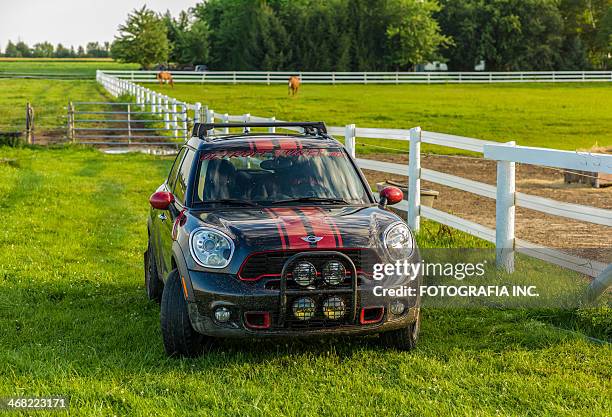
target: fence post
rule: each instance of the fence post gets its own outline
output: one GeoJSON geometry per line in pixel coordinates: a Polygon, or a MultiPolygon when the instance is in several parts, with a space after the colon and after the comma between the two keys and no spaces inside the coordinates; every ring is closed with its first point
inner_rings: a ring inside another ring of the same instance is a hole
{"type": "Polygon", "coordinates": [[[33,142],[33,129],[34,125],[33,114],[34,116],[32,105],[28,102],[27,101],[26,108],[26,143],[28,144],[32,144],[33,142]]]}
{"type": "MultiPolygon", "coordinates": [[[[276,127],[273,126],[268,129],[269,133],[276,133],[276,127]]],[[[276,120],[276,117],[274,116],[273,115],[270,119],[270,120],[273,124],[276,120]]]]}
{"type": "MultiPolygon", "coordinates": [[[[212,109],[206,108],[206,123],[214,123],[214,110],[212,109]]],[[[210,135],[214,134],[214,129],[210,129],[209,131],[208,129],[208,134],[210,135]]]]}
{"type": "Polygon", "coordinates": [[[410,130],[409,170],[408,203],[408,214],[407,216],[408,224],[415,233],[419,231],[420,227],[420,182],[421,170],[420,159],[421,137],[421,127],[415,127],[410,130]]]}
{"type": "Polygon", "coordinates": [[[156,104],[157,100],[157,94],[155,93],[153,93],[151,99],[151,112],[155,114],[157,113],[157,108],[156,104]]]}
{"type": "MultiPolygon", "coordinates": [[[[223,123],[229,123],[229,114],[227,113],[225,113],[222,119],[223,123]]],[[[225,134],[229,134],[229,128],[225,127],[223,133],[225,134]]]]}
{"type": "Polygon", "coordinates": [[[183,137],[186,142],[188,139],[188,120],[187,107],[186,103],[182,103],[182,119],[183,137]]]}
{"type": "Polygon", "coordinates": [[[350,155],[354,158],[356,154],[355,149],[355,133],[356,127],[355,129],[355,124],[350,124],[345,126],[345,147],[350,155]]]}
{"type": "Polygon", "coordinates": [[[127,107],[127,119],[128,139],[128,144],[131,144],[131,138],[132,134],[131,125],[131,106],[128,102],[127,107]]]}
{"type": "MultiPolygon", "coordinates": [[[[246,113],[245,115],[244,113],[243,119],[244,123],[248,123],[250,121],[250,117],[251,117],[250,113],[246,113]]],[[[246,134],[247,133],[250,132],[250,128],[246,127],[245,128],[244,130],[246,134]]]]}
{"type": "Polygon", "coordinates": [[[164,104],[162,110],[164,114],[164,126],[166,130],[170,130],[170,125],[169,104],[169,100],[167,96],[163,97],[164,104]]]}
{"type": "Polygon", "coordinates": [[[172,104],[172,123],[174,131],[174,137],[177,138],[178,136],[178,112],[177,103],[176,99],[173,99],[172,104]]]}
{"type": "MultiPolygon", "coordinates": [[[[515,228],[515,194],[516,190],[515,179],[515,162],[503,161],[497,161],[496,225],[496,262],[497,266],[510,273],[514,271],[515,228]]],[[[516,142],[508,142],[507,145],[514,146],[516,142]]]]}
{"type": "Polygon", "coordinates": [[[68,130],[67,135],[69,140],[74,143],[75,142],[74,131],[74,110],[73,103],[69,101],[68,108],[68,127],[67,125],[68,130]]]}
{"type": "Polygon", "coordinates": [[[194,113],[194,123],[200,123],[200,119],[201,109],[202,107],[200,102],[196,102],[195,104],[194,113]]]}

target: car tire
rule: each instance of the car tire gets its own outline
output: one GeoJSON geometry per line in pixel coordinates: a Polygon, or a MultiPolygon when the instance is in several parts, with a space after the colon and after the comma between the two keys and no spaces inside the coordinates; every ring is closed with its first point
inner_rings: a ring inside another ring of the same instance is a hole
{"type": "Polygon", "coordinates": [[[419,337],[420,327],[420,312],[413,323],[406,327],[382,333],[380,336],[382,343],[387,347],[398,349],[398,350],[409,351],[415,348],[419,337]]]}
{"type": "Polygon", "coordinates": [[[147,250],[144,255],[145,286],[145,288],[149,299],[159,304],[161,300],[164,286],[162,281],[160,280],[157,272],[156,263],[150,241],[147,250]]]}
{"type": "Polygon", "coordinates": [[[169,275],[164,287],[161,304],[161,312],[160,317],[163,340],[166,353],[170,356],[196,357],[201,355],[203,351],[208,338],[194,330],[190,321],[187,308],[187,302],[185,299],[178,270],[174,269],[169,275]]]}

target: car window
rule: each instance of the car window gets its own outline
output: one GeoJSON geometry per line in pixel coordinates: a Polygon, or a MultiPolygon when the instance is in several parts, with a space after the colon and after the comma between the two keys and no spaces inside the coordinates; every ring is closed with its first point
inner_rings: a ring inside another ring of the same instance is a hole
{"type": "Polygon", "coordinates": [[[230,153],[223,151],[202,151],[198,179],[196,202],[205,203],[209,201],[232,199],[246,200],[264,205],[274,205],[280,200],[312,198],[331,199],[341,199],[352,204],[369,204],[369,197],[358,173],[340,148],[314,149],[297,149],[258,151],[250,149],[239,149],[230,153]]]}
{"type": "Polygon", "coordinates": [[[186,148],[182,148],[176,158],[170,171],[167,181],[168,188],[171,192],[174,188],[174,187],[178,170],[184,157],[186,150],[186,148]]]}
{"type": "Polygon", "coordinates": [[[190,170],[194,159],[195,152],[191,150],[188,150],[182,162],[181,166],[179,170],[173,192],[176,200],[183,204],[185,203],[185,198],[187,186],[189,179],[190,170]]]}

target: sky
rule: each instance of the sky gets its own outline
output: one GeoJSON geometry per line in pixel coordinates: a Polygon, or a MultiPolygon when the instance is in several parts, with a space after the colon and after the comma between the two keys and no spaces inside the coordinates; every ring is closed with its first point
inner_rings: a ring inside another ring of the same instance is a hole
{"type": "Polygon", "coordinates": [[[146,4],[148,8],[161,12],[168,10],[175,16],[181,11],[198,4],[198,0],[103,0],[99,1],[89,0],[0,0],[0,49],[4,50],[9,39],[13,41],[22,40],[31,45],[38,42],[48,41],[55,45],[60,42],[65,46],[75,45],[84,45],[90,41],[112,41],[119,25],[125,22],[128,13],[135,8],[139,8],[146,4]]]}

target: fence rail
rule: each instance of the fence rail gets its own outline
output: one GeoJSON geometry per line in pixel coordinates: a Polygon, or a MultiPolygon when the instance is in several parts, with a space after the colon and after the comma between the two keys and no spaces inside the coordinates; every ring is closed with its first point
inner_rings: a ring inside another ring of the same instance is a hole
{"type": "MultiPolygon", "coordinates": [[[[612,227],[612,210],[561,202],[546,198],[516,192],[515,181],[515,162],[599,172],[612,172],[612,155],[599,154],[517,146],[512,142],[502,144],[495,142],[434,132],[423,131],[419,128],[403,129],[361,128],[354,125],[332,126],[327,129],[331,135],[344,136],[345,147],[354,157],[358,138],[388,139],[408,142],[410,146],[409,165],[358,158],[356,162],[360,168],[409,177],[408,200],[400,202],[396,207],[407,212],[407,221],[416,232],[419,228],[421,216],[481,238],[496,245],[498,265],[509,271],[513,271],[515,251],[594,277],[599,276],[606,267],[603,263],[585,259],[560,251],[515,238],[515,207],[519,206],[548,214],[612,227]],[[495,160],[497,164],[497,181],[495,186],[420,167],[420,146],[421,142],[481,153],[488,159],[495,160]],[[428,181],[496,200],[496,227],[493,229],[449,213],[420,204],[420,180],[428,181]]],[[[107,74],[99,72],[98,81],[116,97],[127,91],[139,102],[148,106],[152,97],[167,100],[174,100],[127,80],[115,77],[119,70],[107,74]]],[[[204,108],[199,104],[180,103],[195,111],[195,120],[232,122],[241,121],[275,121],[275,117],[269,118],[256,117],[249,114],[231,115],[204,108]]]]}
{"type": "MultiPolygon", "coordinates": [[[[550,71],[528,72],[299,72],[281,71],[273,72],[251,71],[212,71],[204,72],[182,71],[171,71],[175,83],[228,83],[232,84],[243,83],[287,84],[288,77],[298,75],[303,83],[340,84],[389,84],[422,83],[428,84],[443,83],[506,83],[541,82],[612,82],[612,71],[550,71]]],[[[132,71],[118,70],[108,71],[103,72],[116,78],[136,82],[156,82],[157,71],[132,71]]]]}

